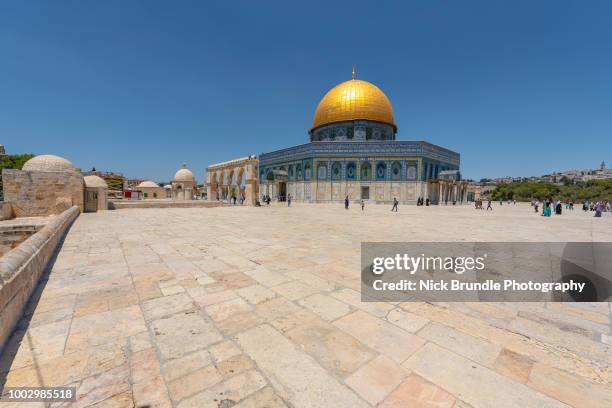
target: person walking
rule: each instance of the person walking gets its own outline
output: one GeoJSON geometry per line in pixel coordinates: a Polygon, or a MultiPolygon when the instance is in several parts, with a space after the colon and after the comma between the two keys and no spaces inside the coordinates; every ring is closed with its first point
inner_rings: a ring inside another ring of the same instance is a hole
{"type": "Polygon", "coordinates": [[[291,206],[291,202],[292,198],[290,193],[287,197],[288,208],[289,207],[291,206]]]}
{"type": "Polygon", "coordinates": [[[391,210],[392,211],[398,212],[398,205],[399,203],[395,196],[393,200],[393,206],[391,210]]]}
{"type": "Polygon", "coordinates": [[[349,199],[348,194],[345,198],[344,205],[345,203],[345,209],[348,210],[349,208],[349,199]]]}
{"type": "Polygon", "coordinates": [[[487,211],[489,210],[493,211],[492,204],[491,206],[492,202],[491,200],[488,200],[488,204],[486,209],[487,211]]]}
{"type": "Polygon", "coordinates": [[[552,204],[553,204],[551,199],[546,199],[544,202],[543,207],[543,211],[542,216],[549,217],[550,217],[552,212],[551,209],[552,204]]]}
{"type": "Polygon", "coordinates": [[[361,199],[361,208],[363,212],[364,210],[365,204],[363,199],[362,201],[361,199]]]}
{"type": "Polygon", "coordinates": [[[601,202],[597,202],[595,208],[595,212],[594,217],[602,217],[602,213],[604,212],[606,208],[603,203],[603,202],[599,201],[601,202]]]}

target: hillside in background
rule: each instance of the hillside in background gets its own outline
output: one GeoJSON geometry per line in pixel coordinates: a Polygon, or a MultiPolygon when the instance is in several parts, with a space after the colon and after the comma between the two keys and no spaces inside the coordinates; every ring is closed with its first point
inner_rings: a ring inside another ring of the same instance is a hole
{"type": "Polygon", "coordinates": [[[588,182],[565,185],[561,185],[543,182],[518,182],[498,185],[492,193],[492,200],[506,200],[529,201],[536,199],[541,200],[548,198],[557,199],[564,201],[571,200],[575,202],[580,202],[586,200],[594,201],[603,200],[612,200],[612,179],[594,180],[588,182]]]}

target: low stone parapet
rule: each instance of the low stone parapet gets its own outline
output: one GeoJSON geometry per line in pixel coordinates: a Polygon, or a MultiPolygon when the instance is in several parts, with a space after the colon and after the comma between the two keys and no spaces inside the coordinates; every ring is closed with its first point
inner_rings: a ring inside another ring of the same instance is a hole
{"type": "Polygon", "coordinates": [[[176,201],[168,200],[145,200],[133,201],[127,200],[125,201],[113,201],[109,202],[109,209],[150,208],[199,208],[218,207],[223,205],[222,203],[217,201],[195,200],[176,201]]]}
{"type": "Polygon", "coordinates": [[[72,223],[78,216],[80,212],[78,206],[74,206],[48,221],[44,227],[6,254],[0,260],[0,354],[2,349],[22,315],[24,308],[62,238],[72,223]]]}

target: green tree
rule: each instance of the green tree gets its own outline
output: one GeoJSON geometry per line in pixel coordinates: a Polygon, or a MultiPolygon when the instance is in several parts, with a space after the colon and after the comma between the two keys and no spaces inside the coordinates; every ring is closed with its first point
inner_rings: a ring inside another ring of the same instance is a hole
{"type": "Polygon", "coordinates": [[[563,201],[571,200],[575,202],[579,201],[590,200],[594,201],[601,200],[612,200],[612,179],[607,179],[603,180],[595,180],[573,184],[561,185],[543,182],[520,182],[498,185],[492,193],[492,200],[511,199],[515,199],[518,201],[542,200],[547,198],[556,199],[563,201]]]}

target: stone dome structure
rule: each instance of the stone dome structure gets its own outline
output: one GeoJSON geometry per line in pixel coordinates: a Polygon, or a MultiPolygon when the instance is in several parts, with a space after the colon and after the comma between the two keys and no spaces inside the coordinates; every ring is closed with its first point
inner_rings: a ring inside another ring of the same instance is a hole
{"type": "Polygon", "coordinates": [[[152,181],[148,180],[149,181],[144,181],[140,183],[137,187],[138,188],[159,188],[160,186],[156,183],[152,181]]]}
{"type": "Polygon", "coordinates": [[[71,171],[75,171],[73,164],[69,161],[61,157],[53,155],[40,155],[34,157],[26,162],[21,170],[28,171],[51,172],[71,171]]]}
{"type": "Polygon", "coordinates": [[[175,174],[174,179],[174,181],[185,182],[190,181],[188,182],[193,182],[195,181],[195,177],[191,171],[186,167],[186,164],[183,164],[182,168],[178,170],[175,174]]]}
{"type": "Polygon", "coordinates": [[[321,100],[315,112],[311,131],[321,127],[335,123],[342,122],[360,120],[365,120],[387,124],[397,129],[394,119],[393,108],[389,99],[378,87],[369,82],[355,79],[353,70],[353,79],[341,83],[330,90],[321,100]]]}
{"type": "Polygon", "coordinates": [[[104,188],[108,189],[108,186],[106,182],[100,177],[96,175],[90,175],[84,177],[85,186],[87,187],[94,188],[104,188]]]}

